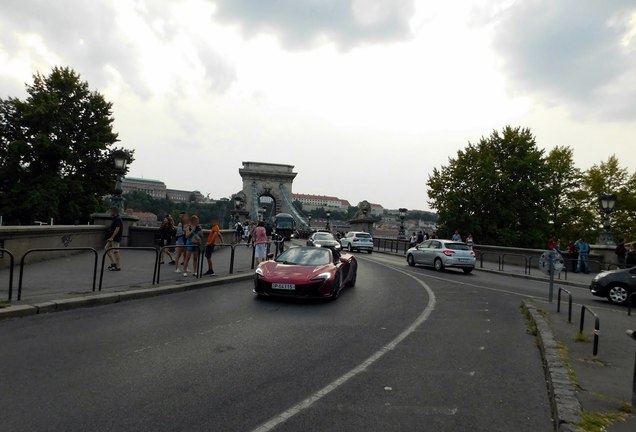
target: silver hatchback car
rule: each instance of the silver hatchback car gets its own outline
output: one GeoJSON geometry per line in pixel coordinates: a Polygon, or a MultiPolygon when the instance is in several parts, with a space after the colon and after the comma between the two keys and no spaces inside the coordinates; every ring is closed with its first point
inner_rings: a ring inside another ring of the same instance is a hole
{"type": "Polygon", "coordinates": [[[461,268],[466,273],[470,273],[474,269],[476,261],[476,257],[474,252],[470,246],[465,243],[450,240],[436,239],[432,239],[423,242],[412,248],[408,249],[406,257],[407,262],[410,266],[421,265],[434,267],[437,271],[441,271],[448,267],[461,268]]]}

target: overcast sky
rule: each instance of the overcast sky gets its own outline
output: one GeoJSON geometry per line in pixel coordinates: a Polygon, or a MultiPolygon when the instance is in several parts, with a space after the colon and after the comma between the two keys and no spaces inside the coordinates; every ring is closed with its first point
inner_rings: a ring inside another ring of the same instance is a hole
{"type": "Polygon", "coordinates": [[[427,209],[426,181],[433,168],[443,166],[457,151],[508,124],[531,128],[541,149],[565,144],[573,149],[577,166],[584,170],[615,154],[624,166],[636,172],[636,2],[632,0],[437,0],[1,0],[0,5],[0,97],[25,97],[24,86],[36,71],[47,75],[53,66],[69,66],[113,104],[114,127],[123,145],[136,151],[129,175],[162,180],[171,188],[198,190],[216,199],[237,192],[242,186],[238,170],[246,160],[295,165],[297,176],[292,189],[297,193],[335,195],[354,204],[364,199],[391,208],[427,209]]]}

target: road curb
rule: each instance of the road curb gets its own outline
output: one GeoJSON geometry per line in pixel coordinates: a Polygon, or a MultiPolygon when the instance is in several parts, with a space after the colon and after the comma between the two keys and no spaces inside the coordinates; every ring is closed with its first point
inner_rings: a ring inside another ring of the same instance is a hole
{"type": "Polygon", "coordinates": [[[117,303],[124,301],[140,299],[204,288],[253,279],[253,273],[242,274],[203,279],[187,283],[154,287],[143,289],[138,289],[115,292],[102,292],[92,293],[85,296],[54,300],[35,304],[19,304],[0,309],[0,320],[35,315],[43,313],[55,312],[86,307],[91,307],[117,303]]]}
{"type": "Polygon", "coordinates": [[[555,429],[560,432],[574,432],[578,430],[577,425],[581,420],[582,407],[576,395],[576,385],[571,381],[568,375],[568,368],[562,360],[557,349],[557,342],[549,325],[548,321],[532,302],[524,300],[522,302],[529,312],[531,318],[537,329],[537,336],[538,344],[542,357],[548,390],[554,419],[555,429]]]}

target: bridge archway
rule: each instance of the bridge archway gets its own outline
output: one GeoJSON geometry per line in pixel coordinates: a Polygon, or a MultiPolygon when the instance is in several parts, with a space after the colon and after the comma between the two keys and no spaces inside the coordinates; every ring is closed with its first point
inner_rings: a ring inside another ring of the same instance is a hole
{"type": "Polygon", "coordinates": [[[243,184],[242,191],[246,198],[245,209],[249,214],[249,218],[253,220],[258,220],[259,214],[261,198],[267,197],[271,199],[273,203],[272,205],[271,216],[281,212],[291,214],[296,220],[299,225],[306,226],[307,222],[297,209],[294,206],[291,198],[292,194],[292,185],[297,173],[293,171],[294,166],[290,165],[255,162],[247,162],[243,161],[243,167],[239,169],[243,184]]]}

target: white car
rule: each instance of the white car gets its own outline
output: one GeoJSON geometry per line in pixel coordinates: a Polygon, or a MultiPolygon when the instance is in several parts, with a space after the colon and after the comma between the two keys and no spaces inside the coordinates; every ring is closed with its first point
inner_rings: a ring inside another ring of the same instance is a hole
{"type": "Polygon", "coordinates": [[[470,273],[474,269],[476,261],[475,253],[470,246],[465,243],[450,240],[432,239],[423,242],[412,248],[408,249],[406,258],[409,266],[421,265],[434,267],[436,271],[441,271],[448,267],[461,268],[466,274],[470,273]]]}
{"type": "Polygon", "coordinates": [[[350,231],[339,241],[343,249],[347,249],[350,253],[355,250],[362,251],[367,251],[370,255],[373,251],[374,244],[372,236],[366,232],[362,232],[350,231]]]}

